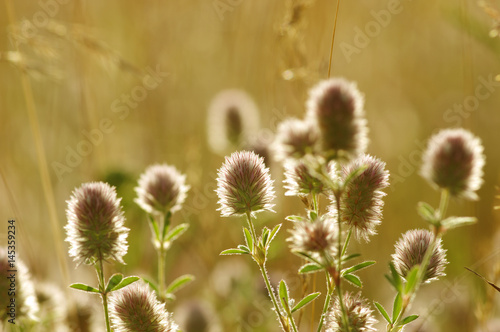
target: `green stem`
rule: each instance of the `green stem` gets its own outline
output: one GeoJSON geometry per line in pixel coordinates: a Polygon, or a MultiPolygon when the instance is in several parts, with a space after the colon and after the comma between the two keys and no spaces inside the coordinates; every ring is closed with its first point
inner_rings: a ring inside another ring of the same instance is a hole
{"type": "Polygon", "coordinates": [[[157,254],[158,254],[158,287],[160,299],[164,297],[163,291],[164,292],[165,279],[165,275],[164,270],[165,272],[164,262],[166,257],[166,253],[163,247],[163,243],[160,243],[160,247],[157,254]]]}
{"type": "MultiPolygon", "coordinates": [[[[258,257],[257,260],[254,256],[254,259],[258,265],[264,280],[270,297],[281,325],[284,331],[288,330],[286,325],[285,320],[278,305],[274,291],[270,283],[265,266],[265,257],[262,262],[258,257]]],[[[254,248],[250,248],[252,251],[252,255],[257,255],[257,250],[253,249],[258,246],[258,240],[256,235],[255,228],[251,219],[250,211],[246,213],[247,221],[249,225],[251,234],[253,238],[254,248]]]]}
{"type": "Polygon", "coordinates": [[[330,277],[328,271],[325,271],[326,277],[327,294],[326,295],[324,304],[322,312],[318,326],[317,331],[317,332],[321,332],[323,324],[324,324],[324,319],[329,307],[334,288],[332,290],[330,277]]]}
{"type": "MultiPolygon", "coordinates": [[[[347,331],[351,331],[351,327],[350,327],[343,299],[342,289],[341,285],[342,281],[341,275],[342,267],[342,257],[345,253],[342,246],[342,231],[341,214],[340,199],[343,194],[339,191],[335,192],[335,197],[337,212],[338,234],[338,264],[337,266],[338,278],[335,282],[339,300],[342,316],[342,320],[344,325],[347,329],[347,331]]],[[[345,246],[347,248],[347,240],[345,246]]]]}
{"type": "Polygon", "coordinates": [[[312,195],[313,205],[314,213],[315,211],[316,215],[319,215],[319,206],[318,195],[317,193],[313,193],[312,195]]]}
{"type": "Polygon", "coordinates": [[[109,316],[108,310],[107,295],[105,287],[106,287],[104,276],[102,259],[99,260],[99,265],[95,265],[95,266],[98,276],[100,294],[102,299],[104,310],[106,326],[106,330],[107,332],[111,332],[109,316]]]}

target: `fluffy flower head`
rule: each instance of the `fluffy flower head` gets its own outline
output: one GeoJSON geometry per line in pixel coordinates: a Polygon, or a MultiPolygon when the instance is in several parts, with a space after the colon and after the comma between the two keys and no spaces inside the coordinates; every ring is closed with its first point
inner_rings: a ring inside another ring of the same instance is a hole
{"type": "Polygon", "coordinates": [[[308,101],[308,118],[312,120],[317,126],[320,132],[320,141],[321,149],[329,159],[345,154],[349,159],[365,152],[368,143],[367,134],[368,131],[364,114],[364,100],[362,95],[357,88],[356,84],[341,78],[336,78],[323,81],[316,85],[310,92],[310,97],[308,101]]]}
{"type": "Polygon", "coordinates": [[[142,209],[151,214],[165,215],[169,211],[173,213],[181,209],[181,207],[185,200],[190,187],[185,184],[187,178],[179,172],[175,167],[164,164],[156,164],[148,167],[140,177],[138,185],[135,189],[138,197],[134,200],[142,209]]]}
{"type": "Polygon", "coordinates": [[[292,118],[283,121],[278,125],[277,132],[273,145],[276,155],[276,159],[279,161],[283,161],[290,158],[299,159],[305,156],[306,154],[315,152],[319,135],[319,131],[312,121],[302,120],[292,118]]]}
{"type": "Polygon", "coordinates": [[[284,195],[291,196],[306,196],[310,194],[316,194],[323,193],[326,189],[322,181],[312,175],[308,166],[303,160],[287,160],[285,163],[285,175],[284,186],[287,191],[284,195]]]}
{"type": "Polygon", "coordinates": [[[73,191],[72,195],[67,202],[68,206],[66,211],[68,223],[65,227],[67,234],[66,240],[70,245],[69,254],[79,263],[92,264],[99,260],[113,259],[123,263],[123,257],[127,252],[128,246],[126,241],[129,229],[124,226],[124,217],[120,202],[116,194],[115,188],[106,183],[100,182],[94,182],[90,183],[85,183],[73,191]]]}
{"type": "Polygon", "coordinates": [[[253,100],[245,91],[237,89],[230,89],[222,91],[214,97],[208,111],[208,138],[209,144],[213,151],[219,154],[224,154],[230,152],[248,142],[250,134],[256,131],[259,126],[259,112],[257,107],[253,100]]]}
{"type": "Polygon", "coordinates": [[[217,193],[219,200],[221,215],[225,217],[236,215],[243,215],[247,213],[255,213],[265,210],[272,211],[273,206],[272,202],[275,197],[273,187],[273,182],[270,177],[269,170],[264,164],[263,158],[250,151],[243,151],[239,152],[235,152],[226,158],[222,166],[218,171],[217,186],[217,193]]]}
{"type": "MultiPolygon", "coordinates": [[[[402,277],[406,277],[412,268],[417,265],[422,263],[426,251],[434,239],[434,235],[430,231],[419,229],[417,230],[410,230],[403,234],[402,238],[398,240],[395,246],[395,254],[392,255],[394,265],[396,270],[402,277]]],[[[447,263],[445,251],[442,247],[442,242],[440,239],[432,254],[431,259],[424,277],[424,282],[428,283],[445,275],[444,271],[447,263]]]]}
{"type": "Polygon", "coordinates": [[[110,318],[114,331],[119,332],[173,332],[178,331],[178,327],[173,321],[170,313],[167,312],[165,305],[158,300],[154,292],[150,289],[148,285],[141,281],[139,281],[112,294],[110,298],[110,318]]]}
{"type": "Polygon", "coordinates": [[[359,332],[376,331],[374,325],[378,322],[372,315],[373,310],[371,310],[367,302],[358,292],[357,296],[347,292],[343,296],[343,301],[347,316],[348,326],[343,323],[341,306],[338,298],[336,298],[335,302],[332,306],[326,317],[326,332],[359,332]]]}
{"type": "Polygon", "coordinates": [[[353,229],[355,235],[358,239],[362,238],[368,241],[369,236],[376,234],[376,226],[381,223],[383,202],[383,198],[386,194],[380,190],[389,186],[389,173],[385,168],[385,163],[369,155],[362,155],[343,168],[342,172],[344,180],[353,172],[363,166],[367,167],[361,174],[348,183],[341,198],[341,211],[342,221],[348,225],[353,229]]]}
{"type": "Polygon", "coordinates": [[[481,187],[482,183],[483,167],[485,163],[485,158],[483,154],[483,147],[479,138],[475,137],[472,133],[464,129],[446,129],[441,131],[430,139],[428,146],[423,157],[423,165],[421,171],[421,175],[431,183],[439,187],[448,189],[451,195],[471,199],[477,199],[476,191],[481,187]]]}
{"type": "MultiPolygon", "coordinates": [[[[293,250],[320,254],[326,252],[333,256],[337,253],[337,228],[334,217],[328,214],[325,214],[313,221],[295,221],[294,228],[290,231],[291,235],[287,240],[290,244],[290,248],[293,250]]],[[[320,258],[323,255],[319,255],[320,258]]]]}

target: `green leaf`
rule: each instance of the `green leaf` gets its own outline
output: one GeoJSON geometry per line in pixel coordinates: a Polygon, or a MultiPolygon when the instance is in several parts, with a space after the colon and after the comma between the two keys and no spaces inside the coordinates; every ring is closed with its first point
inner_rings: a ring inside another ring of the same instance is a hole
{"type": "Polygon", "coordinates": [[[319,271],[323,269],[323,266],[319,265],[315,263],[306,263],[308,264],[304,264],[301,268],[300,266],[299,272],[300,274],[311,273],[319,271]]]}
{"type": "Polygon", "coordinates": [[[402,298],[400,293],[398,293],[395,298],[393,306],[393,320],[396,321],[401,312],[402,308],[402,298]]]}
{"type": "Polygon", "coordinates": [[[156,294],[159,294],[159,290],[158,287],[155,282],[152,281],[148,279],[143,277],[142,279],[141,277],[142,280],[148,284],[151,288],[152,289],[154,290],[156,294]]]}
{"type": "Polygon", "coordinates": [[[307,219],[301,216],[294,215],[290,215],[285,218],[285,220],[293,222],[301,222],[306,220],[307,219]]]}
{"type": "Polygon", "coordinates": [[[306,296],[295,305],[291,311],[291,313],[293,313],[307,305],[314,300],[322,293],[319,292],[315,292],[317,293],[313,293],[306,296]]]}
{"type": "Polygon", "coordinates": [[[437,220],[436,216],[436,212],[432,206],[425,202],[419,202],[417,205],[417,210],[419,214],[424,220],[429,222],[432,224],[436,224],[437,220]]]}
{"type": "Polygon", "coordinates": [[[356,286],[361,288],[362,287],[362,283],[360,279],[360,278],[355,275],[349,274],[344,274],[343,277],[345,279],[356,286]]]}
{"type": "Polygon", "coordinates": [[[292,250],[291,252],[311,262],[316,263],[316,264],[321,265],[321,263],[315,259],[309,254],[307,252],[296,250],[292,250]]]}
{"type": "Polygon", "coordinates": [[[279,224],[275,226],[271,232],[269,237],[268,244],[269,246],[270,244],[273,240],[277,234],[280,229],[282,225],[283,224],[279,224]]]}
{"type": "Polygon", "coordinates": [[[166,290],[166,293],[173,293],[177,291],[183,287],[188,283],[192,282],[195,278],[193,275],[187,274],[179,277],[169,284],[166,290]]]}
{"type": "Polygon", "coordinates": [[[220,255],[233,255],[248,254],[248,252],[244,250],[240,249],[232,248],[231,249],[227,249],[221,252],[220,255]]]}
{"type": "Polygon", "coordinates": [[[442,221],[441,220],[441,225],[447,229],[451,229],[460,227],[470,225],[477,223],[477,218],[473,217],[457,217],[453,216],[447,218],[442,221]]]}
{"type": "Polygon", "coordinates": [[[185,223],[184,223],[182,224],[181,224],[172,229],[166,236],[165,241],[173,242],[174,241],[178,238],[189,228],[189,224],[185,223]]]}
{"type": "Polygon", "coordinates": [[[418,315],[411,315],[406,317],[397,325],[399,326],[403,326],[408,324],[415,320],[420,316],[418,315]]]}
{"type": "Polygon", "coordinates": [[[148,215],[151,225],[155,234],[155,240],[159,241],[160,239],[160,234],[158,224],[157,222],[152,215],[148,215]]]}
{"type": "Polygon", "coordinates": [[[355,254],[352,254],[345,256],[342,257],[342,262],[346,262],[347,261],[358,257],[362,255],[358,253],[353,253],[355,254]]]}
{"type": "Polygon", "coordinates": [[[86,285],[82,283],[75,283],[68,286],[71,288],[87,292],[96,294],[100,294],[100,291],[97,289],[93,287],[86,285]]]}
{"type": "Polygon", "coordinates": [[[389,281],[395,288],[398,293],[401,293],[402,291],[402,282],[401,277],[396,270],[392,262],[389,265],[392,277],[386,276],[386,277],[389,281]]]}
{"type": "Polygon", "coordinates": [[[105,292],[106,293],[110,292],[113,288],[121,282],[123,278],[123,275],[119,273],[112,275],[108,281],[105,292]]]}
{"type": "Polygon", "coordinates": [[[344,269],[342,272],[343,274],[347,274],[352,273],[359,270],[363,269],[376,263],[375,261],[366,261],[362,263],[360,263],[358,264],[349,268],[344,269]]]}
{"type": "Polygon", "coordinates": [[[309,210],[308,212],[308,216],[310,221],[313,222],[317,219],[318,215],[317,214],[314,210],[309,210]]]}
{"type": "Polygon", "coordinates": [[[248,255],[249,254],[251,253],[249,248],[247,246],[243,245],[238,245],[238,249],[245,251],[248,255]]]}
{"type": "Polygon", "coordinates": [[[125,287],[135,282],[140,279],[140,277],[134,276],[130,276],[122,279],[120,283],[110,290],[112,291],[116,291],[125,287]]]}
{"type": "Polygon", "coordinates": [[[262,231],[262,237],[261,235],[262,240],[262,244],[265,248],[267,246],[267,242],[269,237],[270,230],[266,227],[264,227],[262,231]]]}
{"type": "Polygon", "coordinates": [[[289,304],[288,291],[287,286],[284,280],[281,280],[279,286],[279,294],[282,306],[288,313],[289,310],[289,304]]]}
{"type": "Polygon", "coordinates": [[[249,230],[245,227],[243,227],[244,233],[245,238],[247,246],[250,250],[253,250],[253,239],[251,234],[249,230]]]}
{"type": "Polygon", "coordinates": [[[377,309],[387,322],[390,324],[392,323],[392,321],[389,316],[385,309],[384,308],[380,303],[376,302],[374,302],[375,305],[377,309]]]}
{"type": "Polygon", "coordinates": [[[406,278],[406,283],[404,291],[405,294],[408,294],[412,292],[417,284],[418,280],[417,279],[420,266],[421,265],[415,265],[410,271],[407,275],[406,278]]]}

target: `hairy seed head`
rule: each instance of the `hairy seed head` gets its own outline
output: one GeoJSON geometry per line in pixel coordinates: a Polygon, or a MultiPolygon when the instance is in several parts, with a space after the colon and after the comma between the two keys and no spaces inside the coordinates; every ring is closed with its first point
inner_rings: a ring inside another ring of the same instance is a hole
{"type": "Polygon", "coordinates": [[[27,267],[18,257],[13,258],[8,256],[8,252],[0,247],[0,291],[2,295],[0,297],[0,322],[14,317],[9,316],[11,299],[15,299],[15,318],[32,320],[36,320],[39,309],[39,305],[35,295],[34,286],[27,267]],[[16,269],[18,272],[11,272],[16,269]]]}
{"type": "Polygon", "coordinates": [[[178,327],[173,321],[170,313],[166,311],[165,304],[159,301],[154,293],[146,283],[140,281],[111,294],[109,303],[110,317],[113,328],[115,332],[171,332],[178,331],[178,327]]]}
{"type": "Polygon", "coordinates": [[[148,213],[158,215],[164,215],[168,212],[175,212],[181,209],[181,207],[185,200],[190,187],[185,184],[187,178],[179,172],[175,167],[165,164],[156,164],[148,167],[140,177],[138,185],[135,189],[137,196],[135,202],[144,210],[148,213]]]}
{"type": "Polygon", "coordinates": [[[316,146],[319,136],[319,132],[313,121],[301,120],[293,118],[283,121],[278,125],[277,132],[273,146],[276,160],[283,162],[285,160],[290,158],[295,159],[299,159],[308,154],[314,154],[316,150],[316,146]]]}
{"type": "Polygon", "coordinates": [[[325,192],[326,188],[321,180],[312,175],[308,165],[302,160],[297,160],[289,159],[284,163],[285,171],[285,180],[283,181],[287,190],[285,194],[287,196],[306,196],[310,194],[319,194],[325,192]]]}
{"type": "Polygon", "coordinates": [[[98,261],[112,259],[124,264],[123,257],[128,251],[127,238],[129,229],[124,226],[124,215],[114,187],[102,182],[83,183],[79,188],[75,189],[67,202],[68,206],[66,211],[68,223],[65,227],[67,235],[66,241],[70,244],[69,254],[78,263],[93,264],[98,261]]]}
{"type": "Polygon", "coordinates": [[[378,322],[372,315],[373,311],[370,308],[366,300],[362,298],[360,293],[353,295],[351,293],[347,292],[343,294],[343,302],[346,313],[348,326],[345,326],[345,323],[342,318],[342,309],[338,297],[336,298],[334,303],[326,316],[325,328],[326,332],[359,332],[376,331],[374,325],[378,322]]]}
{"type": "Polygon", "coordinates": [[[225,154],[232,151],[247,143],[250,135],[258,130],[259,124],[259,112],[257,107],[253,100],[245,91],[236,89],[230,89],[223,91],[216,95],[212,101],[208,111],[208,138],[209,144],[213,151],[219,154],[225,154]]]}
{"type": "Polygon", "coordinates": [[[235,152],[228,157],[226,157],[222,167],[218,170],[217,187],[216,191],[219,198],[220,210],[223,217],[235,215],[243,215],[249,213],[254,213],[266,210],[271,211],[273,206],[272,202],[275,197],[273,187],[273,182],[270,177],[269,173],[269,169],[265,167],[263,158],[250,151],[243,151],[239,152],[235,152]]]}
{"type": "MultiPolygon", "coordinates": [[[[410,230],[403,234],[401,239],[399,239],[395,246],[395,254],[392,255],[394,265],[396,270],[404,279],[413,267],[422,263],[426,251],[434,240],[434,236],[430,231],[421,229],[416,230],[410,230]]],[[[446,256],[446,251],[442,247],[442,240],[440,239],[436,246],[432,255],[426,272],[424,278],[424,282],[428,283],[445,275],[444,271],[447,263],[446,256]]]]}
{"type": "Polygon", "coordinates": [[[428,146],[424,154],[421,175],[432,184],[442,188],[448,189],[451,195],[473,200],[479,198],[475,192],[480,188],[483,182],[483,167],[485,163],[485,158],[483,154],[483,147],[480,139],[476,137],[470,132],[464,129],[446,129],[441,131],[430,139],[428,146]]]}
{"type": "Polygon", "coordinates": [[[386,194],[380,190],[389,186],[389,173],[385,168],[385,163],[369,155],[363,155],[352,161],[342,169],[343,180],[364,165],[366,169],[346,185],[346,187],[341,197],[341,220],[352,228],[355,236],[359,239],[369,240],[369,236],[376,234],[376,228],[381,222],[382,216],[383,198],[386,194]]]}
{"type": "Polygon", "coordinates": [[[334,257],[337,252],[337,239],[338,235],[335,219],[331,214],[325,214],[313,221],[299,221],[294,223],[294,228],[290,230],[291,236],[287,240],[290,244],[291,251],[303,251],[319,255],[316,256],[322,257],[321,253],[327,253],[334,257]]]}
{"type": "Polygon", "coordinates": [[[368,142],[367,134],[368,130],[364,113],[364,98],[357,88],[356,84],[341,78],[336,78],[322,81],[311,90],[308,105],[307,117],[315,123],[319,129],[320,133],[320,146],[327,159],[331,159],[339,156],[346,155],[349,159],[363,153],[366,149],[368,142]]]}

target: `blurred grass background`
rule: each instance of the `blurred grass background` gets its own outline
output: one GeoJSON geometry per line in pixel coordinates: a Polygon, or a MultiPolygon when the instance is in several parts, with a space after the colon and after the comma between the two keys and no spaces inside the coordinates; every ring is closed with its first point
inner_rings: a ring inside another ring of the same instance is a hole
{"type": "MultiPolygon", "coordinates": [[[[19,253],[37,281],[51,281],[63,288],[67,286],[57,262],[56,243],[50,224],[50,215],[42,185],[36,146],[22,83],[23,74],[30,80],[39,127],[60,229],[66,224],[65,207],[72,190],[83,182],[105,180],[116,186],[124,207],[130,234],[126,266],[108,266],[107,271],[155,277],[156,259],[145,215],[133,201],[136,182],[143,170],[152,163],[167,162],[187,174],[187,182],[192,186],[184,210],[174,215],[173,223],[189,222],[192,228],[171,248],[167,262],[168,281],[183,273],[195,274],[197,281],[178,293],[178,300],[168,306],[174,312],[192,308],[194,303],[217,312],[217,324],[222,331],[278,331],[254,267],[246,257],[219,257],[219,252],[242,241],[241,220],[220,218],[216,210],[215,175],[224,158],[212,152],[207,144],[206,111],[213,96],[226,87],[246,90],[260,107],[261,127],[274,132],[277,123],[289,116],[303,117],[308,88],[327,76],[336,1],[234,1],[224,0],[156,1],[88,1],[70,0],[63,2],[12,1],[15,17],[8,19],[5,1],[0,12],[0,147],[2,182],[0,193],[0,219],[6,222],[0,229],[0,244],[5,244],[8,218],[17,219],[19,253]],[[92,131],[102,119],[110,119],[113,127],[79,164],[59,176],[53,163],[65,163],[68,151],[86,139],[81,131],[92,131]],[[121,120],[112,104],[141,84],[147,67],[169,74],[121,120]],[[18,52],[9,34],[24,18],[38,29],[32,43],[20,43],[18,52]],[[47,33],[42,14],[63,28],[64,36],[47,33]],[[227,293],[228,274],[236,275],[242,271],[227,293]],[[14,54],[22,54],[21,60],[12,60],[14,54]]],[[[493,20],[474,0],[400,1],[398,14],[390,14],[387,26],[377,24],[373,12],[386,11],[390,2],[360,0],[341,3],[332,61],[332,76],[342,76],[354,81],[365,95],[371,143],[367,151],[387,162],[393,183],[385,200],[384,220],[373,241],[351,246],[379,264],[361,273],[364,296],[390,306],[393,294],[383,276],[396,240],[407,229],[425,227],[416,212],[416,202],[423,200],[437,206],[439,195],[418,175],[419,155],[429,136],[438,129],[460,125],[469,129],[483,140],[487,161],[480,202],[452,202],[449,214],[478,216],[479,224],[448,233],[443,243],[448,252],[447,279],[421,289],[414,310],[424,314],[433,298],[448,299],[445,308],[426,318],[429,324],[420,331],[475,331],[488,290],[462,267],[469,266],[492,279],[499,277],[495,272],[498,261],[497,213],[493,211],[499,175],[498,129],[500,125],[500,84],[493,85],[488,97],[478,102],[477,109],[460,113],[447,111],[473,97],[480,83],[499,74],[500,39],[488,37],[493,20]],[[380,29],[371,31],[367,44],[359,47],[359,30],[365,31],[371,25],[380,29]],[[346,56],[348,44],[360,51],[346,56]]],[[[269,268],[276,282],[285,274],[298,295],[300,287],[294,272],[301,262],[290,254],[284,241],[289,227],[283,216],[303,213],[299,198],[283,196],[281,166],[275,162],[271,167],[278,191],[277,214],[262,214],[259,225],[285,224],[274,246],[269,268]]],[[[86,266],[76,267],[65,255],[70,282],[94,282],[93,272],[86,266]]],[[[423,318],[408,329],[416,331],[423,318]]],[[[324,282],[318,275],[318,286],[324,282]]]]}

